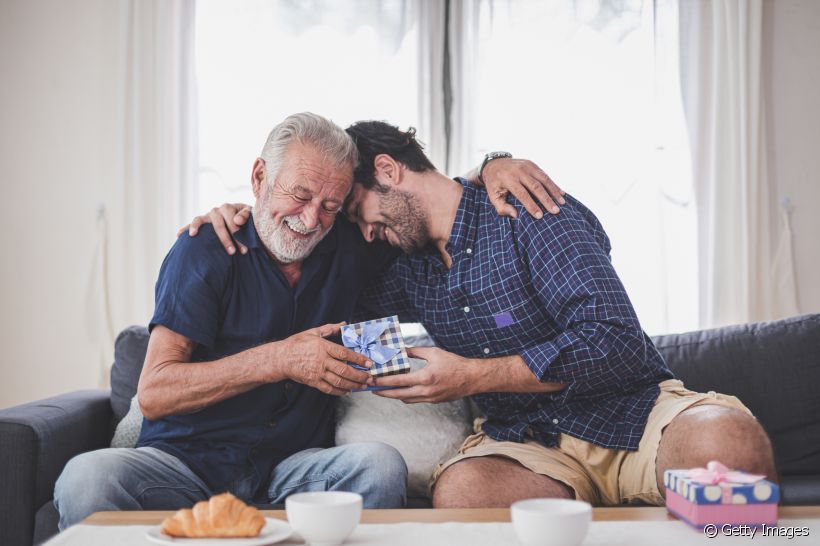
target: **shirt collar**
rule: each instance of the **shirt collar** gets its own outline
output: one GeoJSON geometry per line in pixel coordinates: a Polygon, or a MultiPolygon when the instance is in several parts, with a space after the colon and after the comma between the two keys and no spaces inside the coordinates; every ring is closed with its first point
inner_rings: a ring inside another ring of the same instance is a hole
{"type": "Polygon", "coordinates": [[[249,248],[257,248],[262,246],[255,226],[253,215],[250,214],[247,221],[243,227],[233,234],[234,239],[239,243],[249,248]]]}
{"type": "Polygon", "coordinates": [[[475,220],[477,216],[476,205],[476,196],[478,189],[468,181],[462,178],[454,179],[463,186],[462,196],[458,208],[451,231],[450,237],[446,246],[447,250],[461,251],[467,248],[471,248],[474,243],[476,235],[476,224],[475,220]]]}

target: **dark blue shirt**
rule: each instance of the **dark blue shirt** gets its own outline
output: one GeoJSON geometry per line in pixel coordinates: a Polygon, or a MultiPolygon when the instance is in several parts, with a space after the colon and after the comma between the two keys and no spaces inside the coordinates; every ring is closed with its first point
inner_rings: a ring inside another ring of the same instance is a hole
{"type": "MultiPolygon", "coordinates": [[[[304,262],[300,280],[293,290],[262,244],[251,219],[236,235],[236,239],[248,247],[248,254],[228,256],[209,224],[194,238],[180,236],[162,264],[156,287],[156,307],[150,326],[161,325],[196,342],[190,365],[217,359],[327,323],[349,320],[360,291],[395,252],[384,246],[366,245],[356,227],[340,219],[304,262]]],[[[296,382],[285,381],[261,386],[191,414],[169,416],[154,421],[144,420],[138,446],[151,446],[174,455],[191,468],[214,492],[231,491],[246,499],[268,500],[263,496],[272,469],[285,458],[305,448],[332,446],[334,439],[334,398],[296,382]]]]}
{"type": "Polygon", "coordinates": [[[479,359],[519,354],[539,381],[567,383],[563,392],[548,394],[526,393],[484,393],[473,397],[488,418],[483,430],[496,440],[524,441],[529,435],[549,446],[557,445],[560,432],[609,448],[637,450],[648,416],[659,393],[658,383],[673,376],[649,338],[643,332],[630,301],[609,259],[610,243],[601,225],[593,213],[569,195],[559,215],[546,214],[542,220],[533,219],[517,201],[518,220],[498,216],[485,191],[462,181],[463,193],[446,250],[454,261],[449,271],[436,250],[399,257],[379,283],[368,289],[360,302],[361,310],[377,316],[397,312],[403,321],[421,321],[441,348],[466,357],[479,359]]]}

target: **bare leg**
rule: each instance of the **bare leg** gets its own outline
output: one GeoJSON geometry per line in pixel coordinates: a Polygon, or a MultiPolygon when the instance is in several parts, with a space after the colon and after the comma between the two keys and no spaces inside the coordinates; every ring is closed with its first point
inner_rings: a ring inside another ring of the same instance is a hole
{"type": "Polygon", "coordinates": [[[512,459],[496,456],[484,456],[465,459],[447,468],[437,480],[433,493],[433,506],[437,508],[469,508],[508,507],[515,501],[528,498],[547,497],[573,499],[574,495],[572,489],[560,482],[549,477],[534,473],[512,459]]]}
{"type": "Polygon", "coordinates": [[[656,458],[656,477],[661,494],[665,494],[663,483],[663,474],[666,469],[676,469],[698,467],[704,467],[710,460],[716,460],[731,468],[758,474],[765,474],[771,481],[777,481],[777,477],[770,440],[760,424],[751,416],[739,410],[715,405],[701,405],[686,410],[680,414],[664,429],[656,458]]]}

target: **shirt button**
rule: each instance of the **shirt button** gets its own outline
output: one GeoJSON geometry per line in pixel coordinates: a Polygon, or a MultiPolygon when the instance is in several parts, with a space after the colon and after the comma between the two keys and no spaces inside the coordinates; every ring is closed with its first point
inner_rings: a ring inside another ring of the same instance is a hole
{"type": "Polygon", "coordinates": [[[472,254],[472,252],[473,252],[471,248],[466,248],[465,252],[468,254],[472,254]]]}
{"type": "Polygon", "coordinates": [[[469,306],[465,306],[463,309],[463,310],[465,313],[469,313],[470,312],[470,308],[469,306]]]}
{"type": "Polygon", "coordinates": [[[553,420],[552,418],[552,422],[555,426],[556,425],[559,423],[559,420],[554,418],[553,420]]]}
{"type": "Polygon", "coordinates": [[[278,424],[276,420],[271,420],[269,424],[269,427],[274,427],[278,424]]]}
{"type": "Polygon", "coordinates": [[[488,354],[490,353],[490,349],[488,348],[484,348],[483,351],[484,354],[488,354]]]}
{"type": "Polygon", "coordinates": [[[292,383],[288,382],[285,385],[285,390],[287,391],[291,391],[293,387],[292,383]]]}

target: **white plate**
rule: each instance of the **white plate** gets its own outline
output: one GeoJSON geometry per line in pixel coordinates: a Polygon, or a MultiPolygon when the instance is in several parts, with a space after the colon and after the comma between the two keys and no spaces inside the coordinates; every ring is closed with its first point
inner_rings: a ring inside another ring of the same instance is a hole
{"type": "Polygon", "coordinates": [[[272,518],[266,518],[266,524],[258,536],[250,538],[179,538],[171,537],[162,533],[159,526],[154,527],[147,531],[146,536],[150,541],[161,544],[171,544],[189,546],[265,546],[282,541],[290,537],[292,533],[290,525],[283,521],[272,518]]]}

